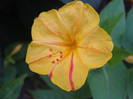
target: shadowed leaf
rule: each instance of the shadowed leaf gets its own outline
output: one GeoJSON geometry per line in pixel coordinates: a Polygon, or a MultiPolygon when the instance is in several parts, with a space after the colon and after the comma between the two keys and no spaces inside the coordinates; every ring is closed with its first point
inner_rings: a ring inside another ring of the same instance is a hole
{"type": "Polygon", "coordinates": [[[5,84],[0,88],[0,99],[17,99],[18,95],[19,96],[21,89],[22,86],[25,78],[27,75],[22,75],[22,76],[5,84]]]}
{"type": "Polygon", "coordinates": [[[91,91],[93,98],[94,99],[126,99],[125,96],[127,95],[126,90],[128,77],[128,73],[127,69],[124,65],[123,63],[121,63],[117,64],[118,65],[112,67],[112,66],[107,65],[104,67],[98,70],[95,70],[91,71],[88,81],[88,82],[90,86],[91,91]]]}

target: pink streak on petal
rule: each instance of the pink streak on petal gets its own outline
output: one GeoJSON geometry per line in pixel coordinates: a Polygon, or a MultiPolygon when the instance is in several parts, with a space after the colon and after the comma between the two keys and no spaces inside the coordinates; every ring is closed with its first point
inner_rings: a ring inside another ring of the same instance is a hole
{"type": "Polygon", "coordinates": [[[56,65],[54,65],[49,75],[50,79],[52,79],[53,73],[54,69],[55,71],[56,65]]]}
{"type": "Polygon", "coordinates": [[[52,79],[53,73],[54,72],[50,72],[49,76],[50,78],[51,79],[52,79]]]}
{"type": "Polygon", "coordinates": [[[74,83],[72,79],[72,75],[74,67],[73,59],[73,55],[72,53],[70,64],[69,79],[70,83],[70,85],[72,90],[75,90],[74,85],[74,83]]]}

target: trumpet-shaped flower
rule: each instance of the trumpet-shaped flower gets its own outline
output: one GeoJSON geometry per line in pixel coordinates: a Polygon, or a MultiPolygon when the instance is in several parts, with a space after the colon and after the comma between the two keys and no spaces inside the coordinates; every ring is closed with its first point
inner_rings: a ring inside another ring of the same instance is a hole
{"type": "Polygon", "coordinates": [[[29,65],[29,68],[34,72],[39,73],[37,74],[49,75],[50,78],[53,83],[59,87],[67,91],[76,90],[80,88],[85,82],[88,75],[88,72],[92,69],[100,68],[101,67],[107,63],[107,61],[111,59],[112,55],[111,50],[112,52],[113,46],[113,45],[111,37],[100,27],[99,26],[99,20],[100,22],[99,16],[95,10],[88,4],[86,4],[80,1],[74,1],[65,5],[61,8],[57,10],[54,9],[47,12],[42,12],[34,21],[34,23],[32,27],[32,38],[33,40],[29,46],[27,53],[26,60],[26,61],[29,65]]]}

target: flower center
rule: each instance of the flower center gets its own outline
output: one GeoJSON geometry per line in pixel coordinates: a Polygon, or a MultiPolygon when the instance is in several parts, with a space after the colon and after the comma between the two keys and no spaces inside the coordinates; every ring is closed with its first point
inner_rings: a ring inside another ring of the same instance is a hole
{"type": "Polygon", "coordinates": [[[71,40],[69,44],[68,43],[68,47],[71,49],[69,50],[75,50],[77,47],[77,41],[75,40],[71,40]]]}

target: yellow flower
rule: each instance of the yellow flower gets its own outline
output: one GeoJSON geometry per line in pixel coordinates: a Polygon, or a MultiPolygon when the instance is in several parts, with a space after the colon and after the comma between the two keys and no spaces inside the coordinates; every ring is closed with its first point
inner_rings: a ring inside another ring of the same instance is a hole
{"type": "Polygon", "coordinates": [[[67,91],[76,90],[80,88],[85,82],[88,74],[88,71],[91,69],[99,68],[106,64],[109,59],[111,59],[112,55],[113,44],[111,38],[103,29],[98,26],[100,21],[99,16],[97,13],[91,6],[80,1],[74,1],[65,5],[61,8],[58,10],[53,9],[47,12],[42,12],[34,21],[34,23],[32,27],[32,38],[33,40],[29,46],[27,53],[26,60],[27,64],[28,63],[31,70],[39,74],[48,75],[53,83],[59,87],[67,91]]]}

